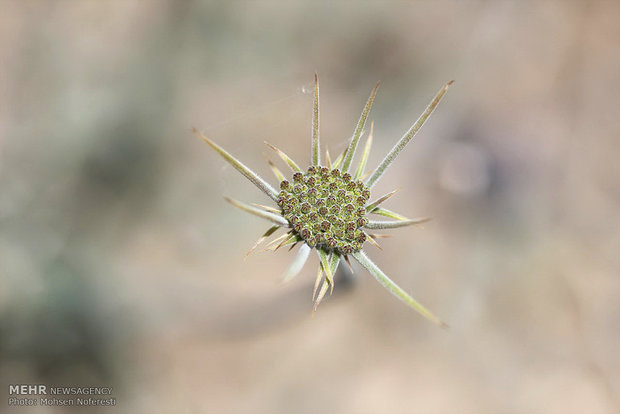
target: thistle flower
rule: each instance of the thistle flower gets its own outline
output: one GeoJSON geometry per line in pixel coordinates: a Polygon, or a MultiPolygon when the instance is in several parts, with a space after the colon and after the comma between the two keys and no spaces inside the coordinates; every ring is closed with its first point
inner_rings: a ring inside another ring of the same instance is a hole
{"type": "Polygon", "coordinates": [[[393,191],[371,202],[371,189],[432,113],[452,82],[448,82],[437,94],[420,117],[401,138],[372,173],[364,174],[373,138],[373,127],[372,123],[357,169],[352,170],[353,159],[379,85],[372,90],[346,150],[332,162],[326,150],[326,165],[321,164],[319,137],[319,81],[315,73],[315,84],[312,129],[312,164],[305,170],[278,148],[266,143],[290,168],[293,174],[289,179],[268,159],[270,167],[280,183],[278,191],[221,147],[195,129],[195,133],[243,175],[275,202],[276,207],[254,204],[248,204],[228,198],[228,202],[244,211],[272,222],[272,226],[263,234],[249,251],[248,255],[280,228],[286,229],[285,233],[270,242],[266,248],[275,251],[284,246],[301,247],[283,277],[286,282],[300,273],[312,249],[316,250],[320,262],[312,297],[315,311],[327,292],[333,292],[335,271],[343,259],[350,266],[349,256],[353,257],[380,283],[389,291],[406,304],[436,324],[446,326],[441,320],[392,281],[366,254],[363,249],[365,241],[378,247],[376,239],[387,236],[374,234],[375,230],[390,229],[423,223],[430,218],[408,218],[379,206],[397,191],[393,191]],[[393,220],[374,220],[370,215],[380,215],[393,220]]]}

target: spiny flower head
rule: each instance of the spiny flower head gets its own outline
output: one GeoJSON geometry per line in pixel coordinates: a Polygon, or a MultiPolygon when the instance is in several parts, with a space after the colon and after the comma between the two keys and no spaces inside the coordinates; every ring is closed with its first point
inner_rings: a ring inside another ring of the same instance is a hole
{"type": "Polygon", "coordinates": [[[429,218],[410,219],[378,206],[397,191],[391,192],[371,202],[371,189],[432,113],[452,82],[448,82],[437,94],[420,117],[394,146],[375,170],[370,174],[364,173],[372,142],[373,128],[372,124],[357,169],[351,172],[352,162],[378,88],[378,83],[374,88],[364,108],[347,148],[333,163],[326,151],[327,165],[321,165],[319,138],[319,81],[315,74],[315,86],[312,137],[312,164],[304,171],[292,159],[279,149],[267,143],[293,171],[289,179],[268,159],[269,165],[280,183],[278,192],[268,183],[222,148],[196,130],[193,131],[221,155],[229,163],[273,200],[277,207],[255,204],[251,205],[229,198],[225,199],[238,208],[274,223],[249,250],[248,255],[260,244],[281,228],[288,229],[285,233],[271,242],[267,248],[275,251],[281,247],[301,245],[297,255],[285,273],[284,280],[289,280],[299,274],[312,249],[316,250],[320,261],[313,294],[315,311],[328,290],[333,291],[335,271],[343,258],[350,267],[349,255],[354,258],[389,291],[405,303],[435,323],[446,326],[442,321],[393,282],[364,252],[363,246],[366,241],[377,246],[375,239],[383,236],[371,232],[378,229],[389,229],[424,223],[429,218]],[[370,219],[369,214],[379,215],[393,219],[379,221],[370,219]]]}
{"type": "Polygon", "coordinates": [[[369,221],[366,215],[366,204],[370,196],[370,190],[361,180],[353,181],[350,173],[343,173],[337,168],[318,167],[310,166],[305,174],[298,172],[294,173],[292,182],[285,180],[281,181],[280,186],[281,190],[277,202],[278,206],[282,208],[282,213],[293,229],[307,244],[310,248],[317,247],[343,255],[347,255],[360,250],[367,237],[363,228],[369,221]]]}

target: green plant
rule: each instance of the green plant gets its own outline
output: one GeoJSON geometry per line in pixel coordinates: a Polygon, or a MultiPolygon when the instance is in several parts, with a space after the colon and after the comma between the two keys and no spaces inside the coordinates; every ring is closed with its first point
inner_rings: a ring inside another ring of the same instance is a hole
{"type": "Polygon", "coordinates": [[[370,203],[370,190],[429,117],[453,81],[448,82],[437,94],[420,117],[395,145],[375,170],[369,175],[364,173],[372,142],[372,125],[357,169],[351,173],[352,162],[378,88],[378,83],[374,88],[364,108],[347,149],[333,163],[326,151],[327,166],[321,166],[319,136],[319,78],[315,74],[315,86],[312,137],[312,163],[305,172],[286,154],[272,145],[267,143],[288,165],[293,172],[292,180],[287,180],[280,170],[269,160],[270,167],[280,182],[280,191],[276,191],[272,186],[214,142],[194,129],[195,133],[214,149],[227,161],[275,202],[277,207],[256,204],[250,205],[226,197],[227,202],[245,211],[274,223],[257,241],[248,254],[280,228],[289,229],[285,233],[271,242],[267,247],[275,251],[282,246],[302,244],[299,251],[284,275],[284,280],[290,280],[300,272],[313,248],[317,251],[320,263],[313,293],[315,311],[328,290],[333,291],[335,271],[342,258],[350,267],[349,256],[353,257],[388,290],[405,303],[433,322],[445,326],[442,321],[397,285],[369,259],[363,249],[365,241],[377,245],[375,239],[382,236],[370,232],[379,229],[389,229],[424,223],[428,218],[408,219],[379,205],[396,192],[391,192],[370,203]],[[370,214],[385,216],[393,220],[376,221],[369,218],[370,214]]]}

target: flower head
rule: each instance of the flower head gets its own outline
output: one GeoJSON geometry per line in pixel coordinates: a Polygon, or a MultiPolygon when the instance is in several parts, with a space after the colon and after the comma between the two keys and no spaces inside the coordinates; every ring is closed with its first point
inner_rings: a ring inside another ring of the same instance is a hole
{"type": "Polygon", "coordinates": [[[291,249],[299,244],[299,251],[284,275],[284,281],[289,280],[299,274],[312,249],[316,249],[320,261],[313,296],[315,311],[328,290],[333,291],[335,270],[343,258],[350,267],[349,256],[354,258],[389,291],[408,305],[433,322],[445,326],[442,321],[398,286],[369,259],[363,249],[365,242],[378,246],[376,239],[382,236],[371,232],[378,229],[389,229],[418,224],[430,220],[426,218],[410,219],[379,206],[397,191],[391,192],[371,202],[371,189],[432,113],[452,82],[448,82],[437,94],[420,117],[394,146],[375,170],[370,175],[364,172],[372,143],[373,129],[372,125],[357,168],[352,172],[352,162],[378,88],[378,83],[370,95],[346,150],[333,163],[326,151],[326,165],[321,165],[319,137],[319,81],[315,74],[315,86],[312,137],[312,163],[305,171],[281,150],[267,143],[290,167],[293,174],[289,179],[268,159],[269,165],[280,183],[278,192],[272,186],[214,142],[194,129],[198,135],[227,161],[273,200],[277,207],[256,204],[250,205],[229,198],[225,199],[238,208],[274,223],[249,250],[248,254],[282,227],[287,231],[271,242],[267,248],[274,250],[291,244],[291,249]],[[393,220],[372,220],[371,214],[384,216],[393,220]]]}
{"type": "Polygon", "coordinates": [[[368,222],[366,206],[371,192],[361,180],[353,181],[350,173],[343,173],[337,168],[317,168],[310,166],[305,174],[298,172],[294,173],[292,183],[287,180],[281,181],[280,185],[281,189],[277,203],[281,207],[284,218],[292,225],[293,231],[297,233],[310,248],[327,249],[341,255],[347,255],[360,250],[367,237],[363,228],[368,222]]]}

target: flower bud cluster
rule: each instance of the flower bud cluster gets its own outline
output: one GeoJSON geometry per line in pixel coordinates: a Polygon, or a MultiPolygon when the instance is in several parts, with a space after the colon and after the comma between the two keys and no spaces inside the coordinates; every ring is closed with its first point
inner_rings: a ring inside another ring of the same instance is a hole
{"type": "Polygon", "coordinates": [[[362,228],[368,223],[365,206],[370,196],[370,190],[360,181],[353,181],[351,175],[347,173],[343,173],[338,169],[330,169],[326,167],[311,166],[306,173],[296,172],[291,181],[284,180],[280,184],[280,191],[277,203],[282,209],[283,216],[287,219],[294,231],[311,247],[320,246],[327,249],[337,251],[342,254],[350,254],[360,250],[367,237],[362,228]]]}

